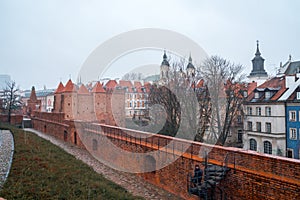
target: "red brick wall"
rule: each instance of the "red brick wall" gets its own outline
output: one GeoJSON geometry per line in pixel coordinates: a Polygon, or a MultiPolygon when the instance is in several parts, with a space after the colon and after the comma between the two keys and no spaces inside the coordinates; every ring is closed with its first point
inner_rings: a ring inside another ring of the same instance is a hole
{"type": "MultiPolygon", "coordinates": [[[[20,125],[22,124],[23,116],[24,115],[12,114],[11,117],[11,124],[14,125],[20,125]]],[[[8,115],[4,114],[0,114],[0,122],[6,122],[4,123],[8,122],[8,115]]]]}
{"type": "MultiPolygon", "coordinates": [[[[209,162],[213,164],[223,165],[227,154],[227,165],[231,170],[220,184],[224,191],[227,199],[300,199],[300,161],[286,158],[260,154],[235,148],[215,146],[211,146],[205,144],[156,135],[146,139],[148,146],[143,143],[142,148],[136,146],[139,145],[139,137],[144,134],[137,131],[133,131],[137,139],[123,138],[122,142],[117,140],[112,140],[117,145],[129,151],[137,152],[153,150],[160,146],[160,148],[171,141],[175,141],[174,150],[172,146],[168,149],[161,150],[161,163],[165,160],[172,159],[173,155],[179,153],[183,155],[170,165],[158,170],[154,173],[139,174],[147,180],[161,187],[185,198],[193,198],[187,192],[187,174],[192,173],[195,164],[202,164],[203,158],[204,152],[209,149],[208,154],[209,162]],[[181,152],[181,144],[187,144],[188,142],[191,145],[185,153],[181,152]]],[[[108,133],[110,137],[117,139],[121,133],[125,135],[120,128],[112,128],[109,130],[102,125],[102,130],[108,133]]],[[[98,129],[92,126],[88,127],[97,130],[98,129]]],[[[105,153],[110,154],[108,148],[105,153]]],[[[119,163],[123,160],[119,158],[119,163]]],[[[143,138],[142,142],[146,142],[143,138]]],[[[132,165],[135,163],[129,163],[132,165]]]]}
{"type": "MultiPolygon", "coordinates": [[[[220,185],[228,199],[300,199],[300,161],[292,159],[260,154],[250,151],[248,152],[241,149],[227,147],[213,146],[201,143],[188,141],[159,135],[153,135],[145,139],[138,139],[147,133],[132,131],[137,139],[128,136],[121,128],[104,125],[89,125],[87,130],[81,122],[76,125],[76,129],[73,121],[66,120],[62,123],[47,121],[40,118],[33,118],[34,126],[39,130],[43,130],[43,125],[47,125],[47,133],[52,134],[59,138],[63,139],[63,133],[65,129],[68,133],[68,141],[74,143],[74,139],[71,135],[76,131],[86,136],[85,140],[97,139],[101,134],[111,139],[114,144],[123,149],[134,152],[143,152],[160,149],[161,156],[157,162],[173,158],[174,155],[181,155],[179,159],[167,166],[154,172],[139,174],[147,180],[167,190],[185,198],[197,199],[196,197],[187,193],[187,174],[193,172],[193,168],[197,163],[202,166],[204,151],[210,152],[208,154],[209,162],[214,164],[223,165],[227,154],[228,166],[231,169],[220,185]],[[167,149],[161,149],[166,144],[173,140],[175,145],[167,149]],[[189,143],[190,146],[186,152],[181,152],[181,146],[189,143]]],[[[110,157],[114,156],[114,152],[110,152],[110,148],[105,148],[98,152],[110,157]]],[[[124,159],[119,157],[116,160],[119,164],[124,163],[124,159]]],[[[133,162],[130,162],[132,168],[136,167],[133,162]]],[[[83,146],[80,139],[77,145],[83,146]]],[[[90,140],[89,147],[92,145],[90,140]]]]}

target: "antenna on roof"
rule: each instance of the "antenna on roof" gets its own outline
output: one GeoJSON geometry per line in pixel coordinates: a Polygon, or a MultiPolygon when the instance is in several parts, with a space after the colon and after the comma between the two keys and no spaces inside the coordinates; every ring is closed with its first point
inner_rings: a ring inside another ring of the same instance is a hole
{"type": "Polygon", "coordinates": [[[291,53],[289,56],[289,61],[293,60],[292,59],[291,53]]]}

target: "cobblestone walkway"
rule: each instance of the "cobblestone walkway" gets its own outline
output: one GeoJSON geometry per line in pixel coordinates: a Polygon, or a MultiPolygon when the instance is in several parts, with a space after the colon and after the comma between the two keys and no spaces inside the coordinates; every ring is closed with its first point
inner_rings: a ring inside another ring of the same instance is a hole
{"type": "Polygon", "coordinates": [[[0,190],[5,182],[10,170],[13,154],[14,147],[13,138],[13,137],[10,131],[6,130],[0,130],[0,190]]]}
{"type": "Polygon", "coordinates": [[[131,193],[135,195],[144,197],[146,199],[160,199],[165,200],[170,199],[171,200],[182,199],[170,193],[147,182],[143,179],[133,174],[118,171],[110,168],[106,166],[97,160],[92,156],[85,150],[71,144],[58,139],[54,137],[37,131],[33,129],[24,129],[31,132],[32,132],[45,139],[60,147],[70,154],[75,156],[76,158],[81,160],[85,163],[92,167],[97,173],[102,174],[106,178],[118,184],[127,190],[131,193]]]}

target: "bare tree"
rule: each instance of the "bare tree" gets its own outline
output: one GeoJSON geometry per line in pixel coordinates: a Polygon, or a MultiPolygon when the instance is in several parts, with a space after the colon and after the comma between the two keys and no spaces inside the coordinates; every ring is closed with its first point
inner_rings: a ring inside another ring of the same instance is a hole
{"type": "Polygon", "coordinates": [[[130,80],[128,81],[135,80],[142,80],[143,78],[143,74],[141,73],[133,72],[129,72],[131,73],[126,73],[122,78],[122,80],[130,80]]]}
{"type": "Polygon", "coordinates": [[[204,79],[207,83],[208,88],[210,95],[210,99],[212,107],[211,112],[211,118],[210,125],[209,138],[210,142],[216,142],[220,145],[224,145],[227,138],[230,130],[232,126],[232,123],[236,116],[237,112],[241,110],[241,106],[243,99],[243,85],[241,82],[244,76],[242,75],[243,65],[237,65],[217,56],[212,56],[204,62],[201,68],[201,73],[204,79]]]}
{"type": "Polygon", "coordinates": [[[173,62],[170,68],[168,80],[164,81],[163,85],[154,85],[151,90],[149,97],[150,106],[158,103],[164,107],[166,116],[166,123],[160,133],[166,135],[175,136],[182,138],[200,141],[203,141],[203,137],[208,125],[210,117],[210,108],[208,88],[206,86],[200,87],[195,87],[199,80],[200,82],[199,76],[188,76],[184,71],[184,59],[179,59],[181,60],[173,62]]]}
{"type": "Polygon", "coordinates": [[[1,94],[2,104],[2,108],[4,112],[4,113],[8,115],[8,123],[11,123],[11,114],[15,111],[20,109],[22,104],[21,101],[19,93],[19,88],[17,88],[15,81],[11,81],[6,83],[6,87],[3,91],[2,96],[1,94]]]}

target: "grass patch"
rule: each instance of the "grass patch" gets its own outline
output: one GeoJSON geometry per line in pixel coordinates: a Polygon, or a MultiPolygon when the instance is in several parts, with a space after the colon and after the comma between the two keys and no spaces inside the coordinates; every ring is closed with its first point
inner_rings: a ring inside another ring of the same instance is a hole
{"type": "Polygon", "coordinates": [[[93,169],[73,156],[67,153],[51,143],[29,132],[6,125],[0,124],[0,129],[10,129],[14,136],[15,148],[13,161],[9,177],[0,193],[0,197],[8,199],[94,199],[143,199],[140,197],[136,197],[127,192],[124,188],[106,179],[101,175],[93,171],[93,169]]]}

